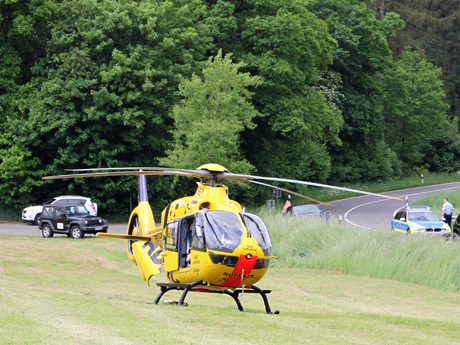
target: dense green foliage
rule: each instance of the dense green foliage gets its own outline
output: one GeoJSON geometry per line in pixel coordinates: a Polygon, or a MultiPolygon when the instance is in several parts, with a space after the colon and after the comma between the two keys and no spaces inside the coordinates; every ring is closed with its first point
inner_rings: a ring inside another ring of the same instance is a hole
{"type": "Polygon", "coordinates": [[[184,79],[179,86],[180,94],[184,99],[176,104],[173,110],[173,117],[175,121],[173,136],[175,140],[173,149],[166,152],[168,157],[160,159],[160,164],[171,167],[193,169],[203,164],[218,161],[231,171],[237,171],[248,174],[254,168],[241,154],[239,134],[246,128],[254,128],[253,118],[260,115],[248,100],[252,96],[247,87],[260,84],[260,78],[252,77],[247,73],[237,73],[243,64],[232,64],[230,53],[224,59],[220,50],[216,57],[209,59],[203,70],[204,80],[194,74],[191,80],[184,79]],[[195,121],[198,117],[201,121],[195,121]]]}
{"type": "Polygon", "coordinates": [[[328,65],[332,63],[331,49],[337,44],[328,33],[326,25],[305,8],[307,2],[303,0],[237,1],[219,1],[208,1],[208,16],[205,21],[210,25],[214,48],[211,52],[221,49],[225,52],[231,52],[236,61],[245,63],[247,71],[264,79],[260,86],[254,90],[253,102],[257,109],[263,116],[255,119],[256,127],[243,133],[243,151],[250,163],[257,167],[259,174],[284,176],[301,179],[327,180],[330,172],[329,156],[325,149],[325,143],[338,144],[337,134],[342,123],[341,113],[330,104],[326,103],[323,95],[315,89],[305,87],[317,81],[319,71],[326,70],[328,65]]]}
{"type": "Polygon", "coordinates": [[[448,106],[443,101],[442,82],[439,78],[441,71],[434,68],[432,64],[423,59],[415,52],[404,51],[400,59],[390,68],[385,71],[382,80],[382,89],[387,100],[384,107],[385,137],[390,147],[399,157],[403,158],[404,168],[409,169],[420,164],[424,156],[422,149],[427,138],[431,137],[432,133],[438,133],[447,128],[446,113],[448,106]]]}
{"type": "Polygon", "coordinates": [[[315,2],[309,7],[313,12],[327,23],[330,33],[338,42],[338,47],[333,50],[334,62],[331,69],[341,75],[342,87],[340,91],[343,96],[338,106],[343,112],[345,123],[339,134],[343,144],[339,147],[335,147],[331,149],[334,164],[331,178],[335,181],[349,181],[366,180],[379,178],[384,179],[394,175],[392,157],[391,153],[383,139],[381,127],[383,100],[376,75],[391,65],[391,52],[387,46],[386,35],[386,27],[378,21],[361,1],[351,0],[328,0],[315,2]]]}
{"type": "MultiPolygon", "coordinates": [[[[454,172],[458,170],[459,137],[456,119],[456,71],[454,39],[455,19],[439,1],[437,16],[446,20],[424,19],[421,26],[434,40],[423,40],[410,30],[413,17],[399,5],[405,4],[419,14],[436,8],[434,2],[413,5],[411,1],[364,2],[357,0],[266,0],[191,0],[160,1],[64,0],[0,0],[0,202],[19,208],[59,194],[81,194],[92,196],[106,212],[126,212],[137,191],[135,177],[41,181],[43,175],[63,174],[65,168],[84,168],[168,165],[192,169],[210,161],[226,166],[230,171],[332,183],[391,180],[417,172],[454,172]],[[444,55],[440,58],[439,44],[444,44],[444,55]]],[[[148,181],[151,201],[156,212],[172,198],[193,192],[193,184],[184,178],[150,177],[148,181]]],[[[272,194],[258,187],[237,185],[232,188],[232,196],[255,205],[272,194]]],[[[455,0],[449,0],[453,12],[458,11],[455,0]]]]}

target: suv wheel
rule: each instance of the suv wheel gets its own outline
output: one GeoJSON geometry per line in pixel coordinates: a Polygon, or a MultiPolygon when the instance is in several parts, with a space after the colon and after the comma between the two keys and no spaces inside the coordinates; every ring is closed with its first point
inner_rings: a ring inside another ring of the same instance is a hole
{"type": "Polygon", "coordinates": [[[49,225],[47,224],[45,224],[42,228],[42,236],[45,238],[53,237],[54,233],[51,229],[49,225]]]}
{"type": "Polygon", "coordinates": [[[79,239],[84,237],[84,233],[81,230],[79,226],[73,226],[70,231],[70,233],[71,237],[75,239],[79,239]]]}
{"type": "Polygon", "coordinates": [[[34,224],[39,225],[41,224],[41,213],[39,213],[35,216],[34,220],[34,224]]]}

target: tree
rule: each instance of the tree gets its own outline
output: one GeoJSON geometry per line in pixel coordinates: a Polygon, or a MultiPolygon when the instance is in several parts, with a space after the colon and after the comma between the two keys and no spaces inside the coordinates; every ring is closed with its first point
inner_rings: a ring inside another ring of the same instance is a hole
{"type": "Polygon", "coordinates": [[[336,44],[327,31],[326,25],[306,9],[307,1],[295,0],[241,1],[207,0],[208,14],[205,22],[210,26],[213,40],[212,55],[220,48],[224,55],[231,52],[235,61],[245,63],[245,70],[252,75],[262,77],[262,82],[259,87],[251,89],[254,93],[253,104],[263,116],[255,118],[256,128],[252,129],[248,128],[242,134],[242,147],[244,155],[257,169],[258,173],[273,176],[289,176],[293,178],[324,181],[328,177],[330,169],[330,159],[325,147],[326,143],[338,144],[337,134],[342,123],[341,113],[331,104],[326,102],[322,93],[308,86],[316,83],[319,72],[327,70],[327,66],[332,63],[331,49],[336,44]]]}
{"type": "Polygon", "coordinates": [[[444,94],[440,78],[441,70],[435,67],[425,59],[421,59],[417,52],[405,50],[398,61],[382,75],[382,90],[386,97],[384,108],[385,135],[388,143],[404,164],[406,170],[410,170],[414,167],[421,164],[424,156],[421,150],[425,143],[427,138],[433,137],[443,129],[447,129],[447,113],[448,105],[443,102],[444,94]]]}
{"type": "Polygon", "coordinates": [[[380,92],[378,75],[392,62],[392,55],[387,44],[387,36],[393,34],[404,23],[396,16],[391,16],[384,22],[378,21],[375,17],[373,11],[368,9],[360,0],[325,0],[312,2],[307,8],[320,18],[326,22],[331,36],[337,40],[338,46],[332,49],[333,63],[329,70],[340,75],[342,82],[342,87],[340,92],[343,96],[337,106],[342,112],[344,123],[338,135],[342,142],[342,146],[328,146],[333,160],[330,182],[387,179],[397,173],[394,166],[394,157],[384,141],[381,126],[382,96],[380,92]]]}
{"type": "Polygon", "coordinates": [[[374,9],[377,17],[381,19],[386,18],[387,11],[393,11],[399,14],[405,22],[404,30],[399,31],[397,35],[389,40],[389,45],[396,56],[400,55],[406,46],[416,49],[421,56],[431,62],[437,67],[441,67],[443,72],[444,88],[449,105],[449,118],[451,122],[458,114],[458,91],[460,83],[456,64],[460,39],[459,30],[459,24],[460,0],[376,0],[372,2],[368,2],[370,7],[374,9]]]}
{"type": "Polygon", "coordinates": [[[3,204],[19,207],[34,201],[32,191],[43,183],[38,178],[44,174],[40,167],[40,159],[34,155],[27,145],[18,142],[10,123],[21,117],[19,109],[21,98],[37,91],[24,87],[32,77],[31,68],[39,57],[43,56],[46,42],[50,34],[50,26],[48,20],[51,16],[54,4],[46,0],[26,1],[0,1],[0,200],[3,204]]]}
{"type": "Polygon", "coordinates": [[[422,148],[422,152],[424,155],[423,164],[430,172],[439,173],[454,173],[460,171],[460,136],[458,132],[457,118],[450,126],[448,131],[440,133],[437,135],[428,139],[422,148]]]}
{"type": "MultiPolygon", "coordinates": [[[[206,26],[198,22],[205,9],[199,1],[180,0],[171,2],[113,1],[96,2],[87,0],[70,1],[65,0],[57,4],[52,19],[52,34],[46,46],[46,55],[37,61],[32,69],[34,76],[26,86],[35,92],[25,92],[16,109],[18,116],[9,120],[7,124],[14,140],[40,160],[39,169],[45,170],[47,174],[61,174],[64,168],[137,166],[153,166],[157,164],[155,157],[162,156],[171,138],[169,133],[172,123],[168,115],[177,99],[177,87],[181,76],[190,76],[193,71],[198,71],[209,43],[206,26]]],[[[114,179],[94,179],[53,182],[53,193],[80,193],[97,198],[102,209],[113,212],[128,204],[128,197],[136,195],[136,180],[132,176],[114,179]],[[121,207],[120,200],[126,200],[121,207]]],[[[162,203],[169,198],[170,191],[164,178],[162,182],[151,184],[150,193],[162,191],[161,196],[155,199],[155,203],[162,203]]],[[[40,194],[47,190],[43,188],[36,192],[40,194]]]]}
{"type": "Polygon", "coordinates": [[[231,54],[227,54],[223,59],[221,49],[218,53],[214,58],[209,58],[203,70],[203,79],[194,73],[190,80],[183,78],[179,87],[179,93],[183,99],[175,105],[173,110],[174,126],[173,134],[175,141],[172,149],[167,152],[168,156],[160,159],[160,163],[167,166],[187,168],[194,168],[206,163],[217,163],[223,165],[228,169],[239,173],[250,173],[254,168],[241,154],[241,145],[240,133],[246,128],[254,129],[255,125],[251,120],[260,115],[250,102],[252,93],[248,91],[248,87],[261,85],[261,77],[252,77],[247,73],[238,72],[245,65],[241,62],[236,64],[231,61],[231,54]]]}

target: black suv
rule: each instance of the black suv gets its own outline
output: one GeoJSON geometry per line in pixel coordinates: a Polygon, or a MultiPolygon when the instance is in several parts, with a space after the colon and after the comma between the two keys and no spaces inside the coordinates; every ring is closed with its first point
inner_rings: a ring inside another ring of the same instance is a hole
{"type": "Polygon", "coordinates": [[[95,234],[99,232],[107,232],[108,226],[107,221],[99,217],[90,215],[84,204],[51,205],[44,205],[41,217],[41,222],[38,227],[42,232],[43,237],[53,237],[54,233],[61,233],[73,238],[83,238],[86,233],[95,234]]]}

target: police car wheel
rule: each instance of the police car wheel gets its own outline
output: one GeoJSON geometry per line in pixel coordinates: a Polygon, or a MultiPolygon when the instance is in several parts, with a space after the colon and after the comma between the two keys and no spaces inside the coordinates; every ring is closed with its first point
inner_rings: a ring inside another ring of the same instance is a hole
{"type": "Polygon", "coordinates": [[[410,235],[411,233],[411,231],[409,227],[406,232],[407,235],[410,235]]]}
{"type": "Polygon", "coordinates": [[[391,227],[391,231],[395,231],[394,227],[391,227]]]}

